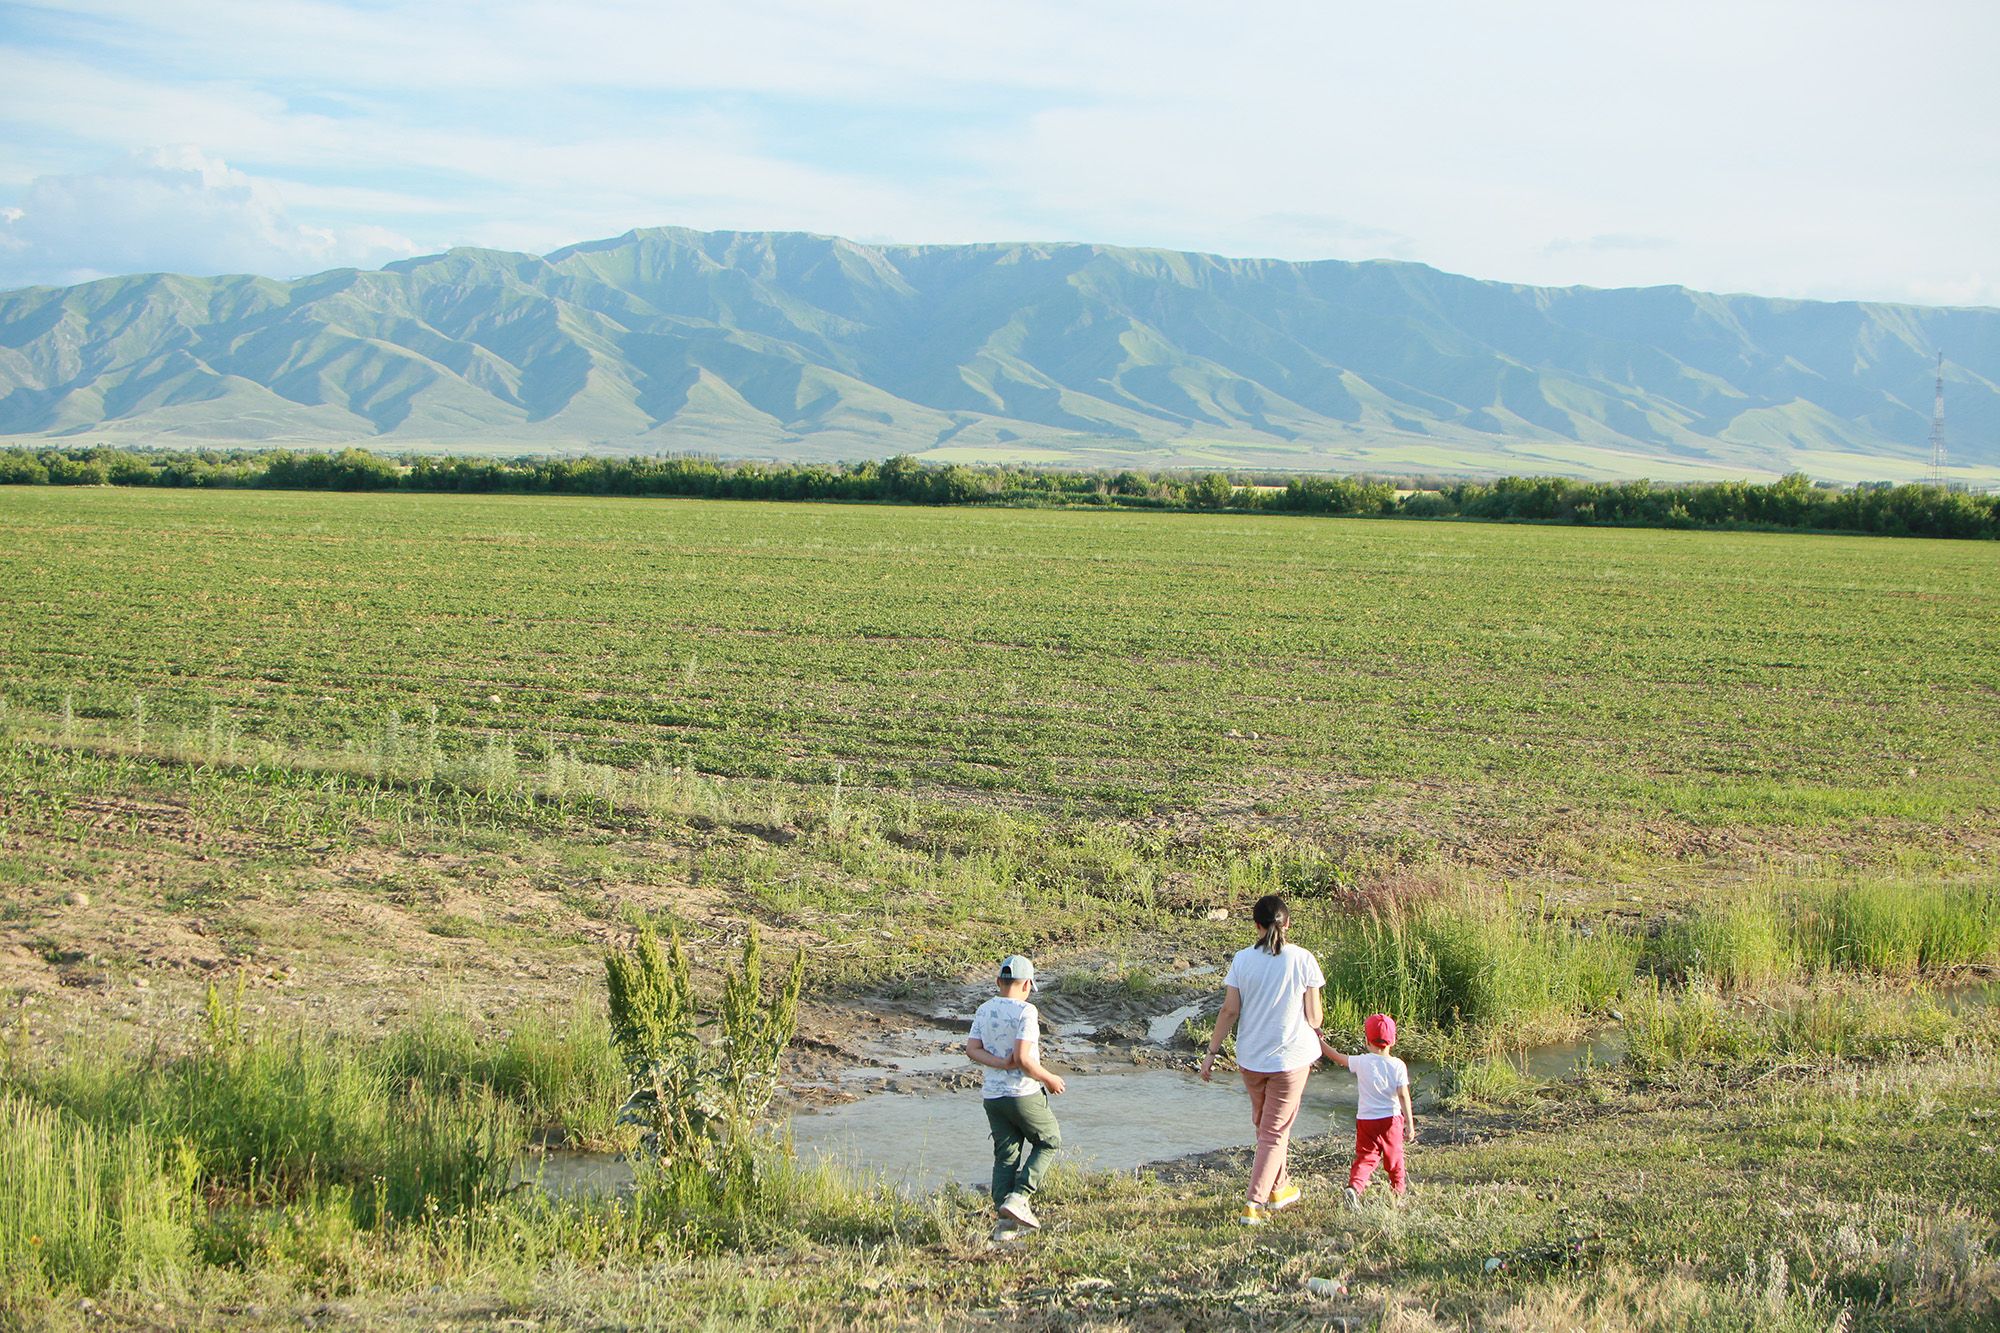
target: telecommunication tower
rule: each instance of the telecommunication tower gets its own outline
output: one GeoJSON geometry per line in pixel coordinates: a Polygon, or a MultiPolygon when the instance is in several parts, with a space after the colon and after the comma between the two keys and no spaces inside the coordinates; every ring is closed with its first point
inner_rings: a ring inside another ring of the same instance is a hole
{"type": "Polygon", "coordinates": [[[1947,485],[1945,470],[1947,462],[1944,429],[1944,388],[1942,372],[1942,353],[1938,352],[1933,425],[1930,438],[1931,452],[1930,470],[1927,479],[1928,483],[1942,488],[1947,485]]]}

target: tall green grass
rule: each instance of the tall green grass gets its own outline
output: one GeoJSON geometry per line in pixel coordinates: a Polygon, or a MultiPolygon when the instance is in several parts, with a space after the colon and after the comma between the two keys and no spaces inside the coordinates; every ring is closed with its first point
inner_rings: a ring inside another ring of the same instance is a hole
{"type": "Polygon", "coordinates": [[[384,1038],[376,1056],[393,1078],[441,1091],[486,1089],[518,1110],[526,1126],[580,1146],[604,1146],[619,1136],[615,1112],[627,1092],[625,1073],[612,1042],[610,1026],[604,1014],[579,1002],[565,1017],[530,1011],[517,1017],[512,1027],[497,1038],[482,1036],[464,1016],[444,1011],[427,1011],[408,1026],[384,1038]]]}
{"type": "Polygon", "coordinates": [[[1380,1011],[1428,1031],[1479,1029],[1513,1038],[1553,1037],[1574,1027],[1578,1019],[1617,1000],[1633,977],[1639,947],[1628,935],[1518,906],[1511,898],[1483,899],[1469,896],[1387,904],[1365,914],[1313,914],[1300,922],[1296,938],[1319,956],[1326,975],[1327,1021],[1338,1030],[1357,1030],[1366,1014],[1380,1011]]]}
{"type": "Polygon", "coordinates": [[[1805,965],[1817,971],[1839,970],[1893,976],[1940,972],[1967,965],[2000,963],[2000,882],[1943,886],[1899,881],[1873,881],[1819,888],[1798,895],[1791,925],[1794,946],[1805,965]]]}
{"type": "Polygon", "coordinates": [[[1959,883],[1886,880],[1788,883],[1774,879],[1747,887],[1725,901],[1701,905],[1646,932],[1522,904],[1509,896],[1441,895],[1409,902],[1388,902],[1363,913],[1301,910],[1295,937],[1318,955],[1326,975],[1327,1023],[1350,1034],[1370,1011],[1392,1013],[1432,1055],[1459,1057],[1485,1044],[1548,1040],[1565,1035],[1633,994],[1657,993],[1659,983],[1723,995],[1753,994],[1811,979],[1937,977],[1970,966],[2000,964],[2000,882],[1959,883]]]}
{"type": "Polygon", "coordinates": [[[1934,1051],[1966,1043],[1991,1044],[2000,1031],[1991,1013],[1953,1011],[1925,992],[1912,994],[1863,981],[1824,980],[1761,1000],[1733,999],[1703,981],[1675,990],[1654,981],[1636,991],[1628,1012],[1626,1061],[1635,1071],[1655,1075],[1692,1066],[1753,1066],[1800,1060],[1872,1059],[1934,1051]]]}
{"type": "Polygon", "coordinates": [[[0,1090],[0,1294],[9,1300],[65,1289],[95,1291],[157,1281],[177,1273],[189,1260],[195,1247],[196,1164],[189,1150],[143,1126],[98,1126],[58,1109],[0,1090]]]}
{"type": "Polygon", "coordinates": [[[409,1070],[402,1043],[367,1043],[296,1030],[275,1035],[251,1033],[234,1004],[214,995],[201,1047],[178,1057],[144,1059],[75,1051],[50,1067],[12,1072],[11,1081],[30,1096],[99,1127],[132,1126],[187,1147],[204,1187],[257,1201],[297,1198],[334,1186],[347,1190],[358,1224],[464,1209],[501,1192],[525,1140],[522,1111],[493,1088],[458,1075],[428,1079],[409,1070]]]}
{"type": "Polygon", "coordinates": [[[1703,980],[1730,991],[1752,989],[1794,976],[1836,974],[1905,978],[2000,962],[2000,882],[1945,884],[1895,879],[1788,885],[1773,881],[1749,886],[1725,903],[1709,905],[1665,924],[1647,943],[1641,963],[1650,974],[1675,982],[1703,980]]]}

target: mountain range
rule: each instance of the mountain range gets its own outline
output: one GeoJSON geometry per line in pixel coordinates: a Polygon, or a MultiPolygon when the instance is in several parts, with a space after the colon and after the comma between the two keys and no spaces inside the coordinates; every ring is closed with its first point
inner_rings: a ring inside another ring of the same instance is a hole
{"type": "Polygon", "coordinates": [[[854,459],[904,453],[932,459],[1069,465],[1757,478],[1797,469],[1828,480],[1911,479],[1928,470],[1935,351],[1945,351],[1951,459],[1971,481],[2000,479],[2000,309],[1785,300],[1684,290],[1549,288],[1481,281],[1403,262],[1287,262],[1082,244],[870,245],[818,235],[655,228],[538,255],[466,248],[370,270],[338,270],[296,280],[151,274],[0,293],[0,436],[28,442],[330,446],[523,452],[700,452],[735,458],[854,459]]]}

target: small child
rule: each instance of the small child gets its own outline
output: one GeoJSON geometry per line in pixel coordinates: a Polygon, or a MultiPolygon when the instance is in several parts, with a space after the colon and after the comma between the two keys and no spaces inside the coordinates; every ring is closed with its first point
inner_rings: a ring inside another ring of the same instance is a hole
{"type": "Polygon", "coordinates": [[[1400,1199],[1406,1191],[1404,1147],[1417,1141],[1410,1091],[1410,1076],[1405,1062],[1389,1053],[1397,1038],[1396,1023],[1388,1014],[1373,1014],[1365,1020],[1364,1037],[1370,1053],[1350,1056],[1334,1049],[1320,1037],[1321,1055],[1355,1074],[1358,1087],[1355,1154],[1344,1199],[1356,1207],[1379,1161],[1384,1166],[1394,1194],[1400,1199]]]}
{"type": "Polygon", "coordinates": [[[965,1048],[971,1060],[987,1068],[982,1091],[993,1142],[992,1196],[1000,1221],[996,1235],[1012,1234],[1016,1227],[1035,1229],[1040,1225],[1031,1204],[1054,1153],[1061,1148],[1060,1129],[1046,1098],[1065,1092],[1064,1080],[1044,1068],[1039,1060],[1039,1014],[1027,998],[1034,986],[1035,967],[1026,956],[1010,955],[1000,963],[996,995],[977,1010],[965,1048]]]}

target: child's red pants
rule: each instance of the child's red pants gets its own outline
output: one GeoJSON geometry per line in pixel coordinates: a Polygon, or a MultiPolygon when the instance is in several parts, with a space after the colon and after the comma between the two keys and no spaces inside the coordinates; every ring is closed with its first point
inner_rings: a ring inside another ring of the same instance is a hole
{"type": "Polygon", "coordinates": [[[1357,1193],[1364,1191],[1379,1161],[1385,1170],[1394,1193],[1402,1194],[1406,1186],[1402,1124],[1399,1115],[1393,1117],[1357,1120],[1355,1156],[1350,1173],[1350,1187],[1357,1193]]]}

